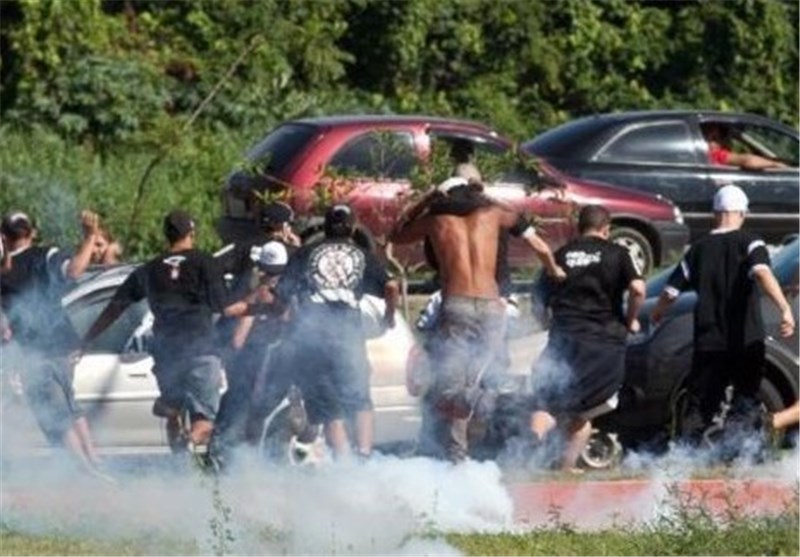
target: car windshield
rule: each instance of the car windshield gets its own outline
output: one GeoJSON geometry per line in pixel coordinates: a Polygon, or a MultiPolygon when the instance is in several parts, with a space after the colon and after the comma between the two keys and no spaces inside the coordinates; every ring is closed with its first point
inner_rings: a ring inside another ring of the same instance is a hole
{"type": "Polygon", "coordinates": [[[317,133],[318,127],[307,124],[292,123],[282,125],[275,129],[263,140],[249,151],[246,156],[247,161],[261,170],[269,174],[280,174],[294,158],[308,143],[317,133]]]}

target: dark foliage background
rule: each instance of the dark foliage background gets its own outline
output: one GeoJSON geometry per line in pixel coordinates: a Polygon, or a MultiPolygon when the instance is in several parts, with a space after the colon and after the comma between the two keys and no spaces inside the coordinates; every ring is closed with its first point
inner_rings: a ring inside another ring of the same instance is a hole
{"type": "Polygon", "coordinates": [[[756,112],[798,127],[798,3],[773,0],[702,1],[554,0],[258,0],[5,0],[0,3],[0,114],[2,118],[0,208],[26,208],[38,217],[44,236],[54,241],[74,240],[77,209],[86,205],[98,208],[135,258],[159,249],[159,215],[177,203],[195,211],[206,228],[205,247],[217,244],[210,226],[219,209],[219,184],[246,148],[282,119],[340,112],[432,113],[485,120],[507,135],[521,140],[578,115],[617,110],[689,107],[756,112]],[[140,204],[133,203],[144,173],[151,166],[140,204]]]}

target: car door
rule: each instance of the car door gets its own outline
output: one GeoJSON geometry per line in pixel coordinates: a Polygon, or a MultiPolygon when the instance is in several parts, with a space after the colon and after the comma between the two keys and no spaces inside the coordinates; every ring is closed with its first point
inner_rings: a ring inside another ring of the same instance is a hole
{"type": "Polygon", "coordinates": [[[708,227],[711,220],[711,202],[715,190],[704,177],[705,160],[689,124],[681,119],[675,119],[630,123],[617,130],[596,152],[591,159],[591,174],[583,173],[586,177],[655,194],[659,194],[677,204],[683,212],[686,221],[693,233],[697,227],[708,227]]]}
{"type": "Polygon", "coordinates": [[[326,166],[323,188],[328,188],[335,197],[341,195],[353,208],[362,224],[366,226],[374,236],[383,236],[389,232],[401,209],[401,198],[409,187],[411,173],[417,161],[412,130],[398,129],[378,129],[363,132],[350,138],[332,155],[326,166]]]}
{"type": "MultiPolygon", "coordinates": [[[[152,405],[158,394],[158,387],[152,371],[153,360],[146,350],[146,338],[152,318],[145,300],[128,307],[118,319],[89,345],[75,369],[74,384],[76,399],[86,413],[97,447],[104,451],[151,447],[163,447],[165,442],[160,420],[152,415],[152,405]]],[[[72,301],[66,309],[78,333],[82,336],[112,297],[115,287],[107,286],[93,291],[72,301]]]]}
{"type": "MultiPolygon", "coordinates": [[[[375,430],[375,443],[379,445],[413,440],[417,438],[420,425],[420,413],[418,401],[410,395],[406,386],[406,375],[409,356],[415,343],[414,335],[402,314],[398,311],[395,316],[396,322],[394,327],[368,339],[367,344],[367,354],[371,366],[370,389],[374,412],[375,430]]],[[[373,296],[367,295],[362,298],[361,305],[362,311],[381,320],[385,312],[385,302],[373,296]]]]}
{"type": "Polygon", "coordinates": [[[750,202],[746,227],[771,243],[779,243],[787,234],[796,233],[800,224],[800,181],[798,177],[798,152],[800,145],[797,138],[777,128],[758,123],[721,121],[716,123],[730,130],[732,146],[736,153],[751,153],[783,160],[791,167],[786,169],[750,170],[729,166],[706,164],[705,169],[706,178],[714,191],[723,185],[732,184],[739,186],[744,190],[750,202]]]}

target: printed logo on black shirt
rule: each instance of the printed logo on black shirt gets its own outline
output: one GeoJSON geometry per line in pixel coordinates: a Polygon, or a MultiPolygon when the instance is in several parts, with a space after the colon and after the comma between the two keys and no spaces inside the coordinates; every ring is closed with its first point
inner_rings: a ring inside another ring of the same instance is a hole
{"type": "Polygon", "coordinates": [[[355,246],[345,243],[323,243],[314,250],[310,257],[310,283],[316,292],[312,296],[312,300],[318,302],[342,302],[352,305],[357,303],[355,291],[359,286],[363,278],[366,265],[366,259],[364,253],[355,246]]]}
{"type": "Polygon", "coordinates": [[[174,281],[178,280],[180,276],[180,269],[181,265],[186,259],[186,257],[181,255],[176,255],[165,258],[163,262],[170,267],[170,279],[174,281]]]}
{"type": "Polygon", "coordinates": [[[583,267],[587,267],[593,264],[600,263],[602,260],[602,255],[600,251],[589,253],[585,251],[570,251],[565,254],[565,265],[570,268],[583,267]]]}

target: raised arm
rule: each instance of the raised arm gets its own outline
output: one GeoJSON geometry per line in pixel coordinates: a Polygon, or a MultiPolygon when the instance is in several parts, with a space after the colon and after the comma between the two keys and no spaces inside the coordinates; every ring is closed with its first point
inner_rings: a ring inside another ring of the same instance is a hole
{"type": "Polygon", "coordinates": [[[74,256],[70,258],[65,274],[67,278],[75,280],[81,276],[91,262],[91,258],[96,238],[99,233],[99,219],[98,215],[90,211],[86,210],[81,213],[81,224],[83,232],[83,238],[74,256]]]}
{"type": "Polygon", "coordinates": [[[389,235],[389,241],[396,244],[408,243],[423,239],[427,234],[427,229],[430,224],[424,214],[436,192],[429,192],[420,199],[405,210],[398,219],[389,235]]]}

